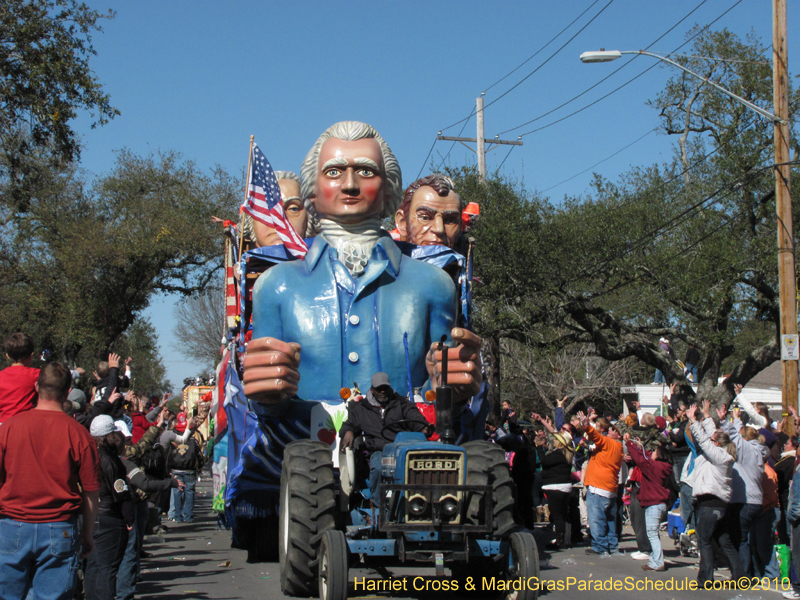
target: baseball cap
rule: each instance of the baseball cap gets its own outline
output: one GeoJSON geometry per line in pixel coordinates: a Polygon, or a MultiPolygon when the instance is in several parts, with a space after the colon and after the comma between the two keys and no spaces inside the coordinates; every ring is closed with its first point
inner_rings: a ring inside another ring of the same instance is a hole
{"type": "Polygon", "coordinates": [[[122,432],[125,437],[132,437],[132,434],[126,423],[122,420],[114,421],[115,430],[122,432]]]}
{"type": "Polygon", "coordinates": [[[377,372],[372,376],[371,381],[371,388],[378,388],[382,386],[391,386],[389,378],[387,374],[383,372],[377,372]]]}
{"type": "Polygon", "coordinates": [[[105,415],[97,415],[92,421],[90,427],[90,434],[94,437],[102,437],[116,431],[116,428],[112,416],[103,414],[105,415]]]}
{"type": "Polygon", "coordinates": [[[655,419],[655,423],[657,427],[659,430],[663,430],[666,428],[667,424],[666,419],[662,416],[656,416],[655,419]]]}
{"type": "MultiPolygon", "coordinates": [[[[86,405],[86,395],[82,390],[78,389],[73,389],[69,392],[68,399],[73,402],[73,404],[77,403],[80,407],[79,410],[83,410],[86,405]]],[[[78,410],[78,408],[75,409],[78,410]]]]}

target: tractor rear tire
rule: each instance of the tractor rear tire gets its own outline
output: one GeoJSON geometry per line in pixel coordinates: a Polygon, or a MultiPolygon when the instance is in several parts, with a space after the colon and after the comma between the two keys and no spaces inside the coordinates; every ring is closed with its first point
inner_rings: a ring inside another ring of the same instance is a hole
{"type": "Polygon", "coordinates": [[[335,526],[335,490],[334,473],[330,445],[310,440],[300,440],[286,445],[282,466],[280,500],[279,545],[280,578],[282,592],[288,596],[315,597],[318,580],[318,551],[323,534],[335,526]]]}
{"type": "MultiPolygon", "coordinates": [[[[492,496],[493,500],[492,515],[493,529],[491,535],[493,539],[507,538],[516,525],[514,518],[514,496],[515,488],[503,450],[497,445],[483,441],[472,441],[462,445],[466,451],[467,467],[466,485],[492,486],[492,496]]],[[[480,524],[484,522],[485,508],[485,495],[480,493],[470,492],[467,496],[467,522],[471,524],[480,524]]]]}

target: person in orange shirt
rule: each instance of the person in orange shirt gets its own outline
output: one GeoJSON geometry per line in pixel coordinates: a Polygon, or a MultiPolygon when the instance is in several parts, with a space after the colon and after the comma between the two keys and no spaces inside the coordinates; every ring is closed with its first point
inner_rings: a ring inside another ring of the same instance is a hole
{"type": "Polygon", "coordinates": [[[590,424],[589,420],[583,413],[579,413],[581,425],[594,449],[587,464],[584,482],[587,489],[586,503],[590,530],[592,538],[592,547],[585,550],[588,555],[619,554],[616,526],[616,501],[619,473],[622,464],[623,450],[619,432],[603,418],[596,420],[597,427],[606,431],[606,435],[602,434],[590,424]]]}

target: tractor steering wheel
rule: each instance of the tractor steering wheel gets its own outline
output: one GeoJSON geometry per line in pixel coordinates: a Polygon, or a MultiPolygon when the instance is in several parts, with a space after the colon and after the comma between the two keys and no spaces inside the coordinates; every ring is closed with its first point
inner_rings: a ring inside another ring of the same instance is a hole
{"type": "MultiPolygon", "coordinates": [[[[384,425],[381,430],[381,437],[383,437],[384,433],[387,429],[392,428],[398,425],[405,424],[421,424],[421,422],[417,420],[411,419],[401,419],[384,425]]],[[[428,428],[433,428],[434,426],[428,423],[426,426],[428,428]]],[[[407,431],[401,429],[400,431],[396,431],[395,434],[399,433],[401,431],[407,431]]],[[[424,433],[424,431],[421,432],[424,433]]]]}

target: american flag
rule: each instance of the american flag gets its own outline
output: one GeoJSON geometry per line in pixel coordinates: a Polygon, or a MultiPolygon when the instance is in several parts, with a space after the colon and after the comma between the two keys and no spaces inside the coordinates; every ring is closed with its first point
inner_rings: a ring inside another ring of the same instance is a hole
{"type": "Polygon", "coordinates": [[[302,259],[308,251],[307,245],[287,219],[282,206],[280,189],[274,173],[268,161],[257,145],[253,144],[247,199],[242,208],[253,218],[264,224],[274,228],[287,250],[294,256],[302,259]]]}

